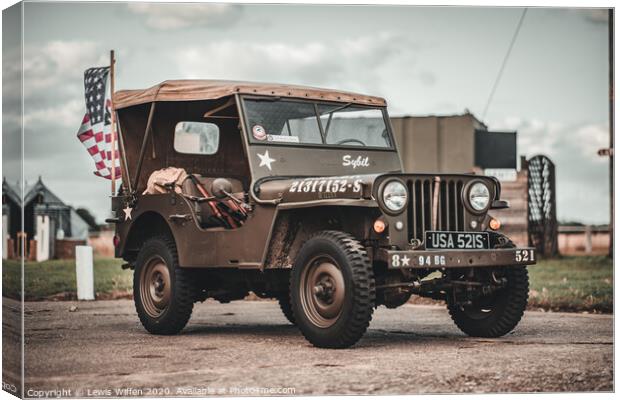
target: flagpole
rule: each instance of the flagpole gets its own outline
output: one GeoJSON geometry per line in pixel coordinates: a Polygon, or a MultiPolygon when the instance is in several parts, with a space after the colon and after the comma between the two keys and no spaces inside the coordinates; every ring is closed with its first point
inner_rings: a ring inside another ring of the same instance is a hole
{"type": "Polygon", "coordinates": [[[113,97],[114,93],[115,73],[115,57],[114,50],[110,50],[110,86],[111,94],[110,92],[111,106],[111,153],[112,157],[111,174],[111,186],[112,196],[115,196],[116,192],[116,183],[115,185],[116,177],[116,140],[115,117],[115,111],[113,97]]]}

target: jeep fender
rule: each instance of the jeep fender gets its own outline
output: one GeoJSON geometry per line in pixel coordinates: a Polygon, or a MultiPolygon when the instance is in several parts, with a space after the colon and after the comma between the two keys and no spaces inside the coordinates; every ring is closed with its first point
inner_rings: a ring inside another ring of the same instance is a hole
{"type": "Polygon", "coordinates": [[[298,250],[305,241],[315,233],[322,230],[340,230],[346,232],[363,241],[370,238],[373,222],[382,214],[375,201],[370,200],[352,200],[334,199],[300,203],[290,203],[280,204],[274,218],[269,237],[266,243],[262,264],[264,268],[290,268],[298,250]]]}
{"type": "Polygon", "coordinates": [[[165,235],[169,237],[176,243],[174,235],[169,223],[162,215],[155,211],[150,210],[142,213],[132,220],[129,226],[125,241],[119,244],[118,253],[124,259],[128,261],[133,261],[145,241],[151,237],[165,235]]]}

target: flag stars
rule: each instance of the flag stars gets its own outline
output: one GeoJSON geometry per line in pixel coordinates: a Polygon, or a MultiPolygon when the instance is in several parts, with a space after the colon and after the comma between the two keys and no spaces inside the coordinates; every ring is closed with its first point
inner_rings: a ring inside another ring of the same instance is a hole
{"type": "MultiPolygon", "coordinates": [[[[119,159],[115,155],[115,160],[112,160],[112,154],[119,154],[112,150],[110,141],[112,128],[111,123],[110,112],[111,102],[106,97],[106,85],[110,69],[107,67],[96,67],[88,69],[84,72],[84,84],[86,107],[86,114],[83,119],[83,124],[78,135],[83,144],[86,144],[88,140],[89,152],[93,157],[95,161],[97,170],[95,174],[102,177],[110,179],[112,170],[114,168],[116,177],[120,177],[119,159]],[[91,139],[95,139],[96,144],[92,146],[91,139]]],[[[132,219],[131,207],[127,206],[124,210],[125,219],[132,219]]]]}
{"type": "Polygon", "coordinates": [[[106,114],[107,113],[106,92],[106,83],[109,71],[109,68],[105,67],[96,67],[85,70],[84,80],[86,107],[89,117],[90,122],[93,124],[97,124],[110,125],[109,118],[106,114]]]}

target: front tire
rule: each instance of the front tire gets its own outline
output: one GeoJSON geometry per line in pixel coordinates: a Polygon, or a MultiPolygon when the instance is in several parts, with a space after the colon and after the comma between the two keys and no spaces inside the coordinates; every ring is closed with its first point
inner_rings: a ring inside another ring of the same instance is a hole
{"type": "Polygon", "coordinates": [[[195,293],[190,271],[179,268],[176,247],[173,241],[167,237],[158,237],[147,240],[143,245],[137,256],[134,274],[133,292],[135,307],[140,320],[145,329],[152,334],[170,335],[178,333],[185,327],[192,313],[195,293]]]}
{"type": "Polygon", "coordinates": [[[316,347],[329,348],[346,348],[355,344],[364,334],[371,320],[375,302],[375,281],[372,266],[365,249],[355,238],[348,234],[337,231],[321,231],[306,242],[299,251],[292,270],[290,288],[292,309],[296,323],[305,338],[316,347]]]}
{"type": "Polygon", "coordinates": [[[522,318],[527,305],[529,289],[529,281],[526,267],[507,267],[504,274],[508,281],[506,286],[489,296],[484,296],[474,301],[472,305],[465,306],[448,303],[448,309],[451,317],[459,329],[469,336],[491,338],[501,337],[514,329],[522,318]]]}

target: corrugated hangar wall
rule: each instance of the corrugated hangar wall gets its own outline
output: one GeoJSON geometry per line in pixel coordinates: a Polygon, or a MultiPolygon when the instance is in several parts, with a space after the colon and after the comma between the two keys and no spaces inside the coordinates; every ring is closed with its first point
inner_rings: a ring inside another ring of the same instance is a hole
{"type": "MultiPolygon", "coordinates": [[[[391,117],[391,122],[395,139],[401,155],[405,172],[412,173],[483,173],[475,164],[475,130],[488,128],[470,113],[461,115],[441,116],[413,116],[391,117]]],[[[513,182],[507,181],[502,181],[502,199],[509,201],[511,207],[506,210],[493,211],[492,215],[502,222],[502,232],[512,238],[518,246],[528,246],[528,223],[527,170],[517,172],[517,180],[513,182]]]]}

